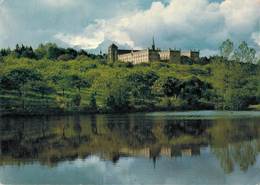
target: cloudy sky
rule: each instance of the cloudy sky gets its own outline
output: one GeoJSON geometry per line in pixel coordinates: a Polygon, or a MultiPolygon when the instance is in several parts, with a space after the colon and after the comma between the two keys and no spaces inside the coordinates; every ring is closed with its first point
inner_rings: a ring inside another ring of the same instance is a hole
{"type": "Polygon", "coordinates": [[[215,53],[220,43],[225,39],[230,38],[237,43],[245,40],[253,47],[260,51],[260,0],[159,0],[157,1],[149,0],[47,0],[0,0],[0,47],[14,47],[16,43],[22,43],[36,47],[40,43],[55,42],[62,46],[67,46],[92,50],[98,48],[102,48],[113,41],[123,46],[131,48],[145,48],[151,45],[151,39],[154,35],[158,47],[165,48],[173,47],[185,49],[200,49],[205,55],[215,53]]]}

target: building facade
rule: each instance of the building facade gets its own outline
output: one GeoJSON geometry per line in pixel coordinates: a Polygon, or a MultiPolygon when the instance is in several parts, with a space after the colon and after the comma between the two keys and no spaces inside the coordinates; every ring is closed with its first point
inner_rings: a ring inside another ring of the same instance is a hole
{"type": "Polygon", "coordinates": [[[181,56],[185,56],[190,58],[195,61],[199,60],[200,56],[199,51],[194,51],[190,50],[192,51],[183,52],[182,51],[181,56]]]}
{"type": "Polygon", "coordinates": [[[180,50],[175,50],[170,49],[168,50],[164,50],[156,49],[155,47],[154,40],[153,43],[152,48],[150,48],[142,50],[124,50],[118,49],[118,47],[114,44],[110,45],[108,49],[108,60],[111,62],[119,61],[132,63],[133,64],[148,63],[158,61],[163,61],[167,62],[180,63],[181,61],[181,56],[185,56],[190,58],[195,61],[199,60],[200,56],[200,52],[198,51],[193,51],[183,52],[180,50]]]}
{"type": "Polygon", "coordinates": [[[114,44],[112,44],[108,49],[108,60],[111,61],[117,61],[118,59],[118,47],[114,44]]]}

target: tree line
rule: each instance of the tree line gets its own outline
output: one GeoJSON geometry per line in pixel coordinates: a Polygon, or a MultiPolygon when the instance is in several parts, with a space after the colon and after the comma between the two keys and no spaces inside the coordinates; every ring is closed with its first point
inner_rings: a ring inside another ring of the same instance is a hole
{"type": "Polygon", "coordinates": [[[15,48],[13,50],[9,48],[5,49],[5,48],[0,50],[0,57],[10,56],[11,55],[17,58],[26,58],[39,60],[45,58],[51,60],[61,60],[65,61],[72,60],[80,56],[85,56],[89,57],[93,59],[100,57],[103,57],[103,54],[101,53],[98,55],[89,53],[84,50],[78,50],[71,48],[63,48],[59,47],[54,43],[49,43],[45,44],[41,44],[35,49],[34,49],[30,46],[26,46],[22,44],[21,45],[17,44],[15,48]]]}

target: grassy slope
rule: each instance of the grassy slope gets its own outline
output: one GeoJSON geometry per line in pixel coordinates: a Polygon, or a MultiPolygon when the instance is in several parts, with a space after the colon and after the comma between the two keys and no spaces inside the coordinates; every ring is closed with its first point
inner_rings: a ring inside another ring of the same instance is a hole
{"type": "Polygon", "coordinates": [[[6,57],[2,63],[0,63],[0,74],[4,74],[13,69],[20,68],[25,68],[32,69],[40,73],[46,83],[54,89],[55,89],[55,93],[47,95],[43,99],[41,95],[34,92],[26,92],[23,97],[20,98],[17,91],[0,91],[0,104],[2,108],[5,106],[7,111],[12,110],[18,110],[22,103],[29,111],[34,112],[34,105],[38,105],[38,109],[40,112],[49,109],[62,109],[68,105],[72,96],[78,93],[77,89],[69,88],[65,88],[65,97],[60,96],[63,94],[61,85],[54,82],[50,79],[76,74],[91,81],[92,85],[90,88],[82,88],[80,92],[81,98],[81,107],[87,107],[90,101],[91,94],[95,92],[97,93],[96,100],[99,107],[104,107],[106,95],[110,89],[108,88],[109,84],[116,83],[131,73],[145,73],[149,71],[153,71],[162,79],[171,76],[180,79],[187,79],[194,75],[204,81],[211,83],[215,87],[219,87],[219,86],[213,76],[211,76],[209,72],[215,66],[210,64],[206,65],[187,65],[156,62],[148,65],[138,65],[133,67],[129,67],[125,64],[119,64],[109,65],[100,63],[99,61],[86,58],[79,58],[75,60],[67,61],[52,61],[44,59],[38,61],[25,58],[21,58],[19,59],[10,57],[6,57]]]}

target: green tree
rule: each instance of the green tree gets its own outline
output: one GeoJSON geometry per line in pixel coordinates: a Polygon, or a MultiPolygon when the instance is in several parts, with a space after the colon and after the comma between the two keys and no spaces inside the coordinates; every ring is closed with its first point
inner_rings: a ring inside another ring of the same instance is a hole
{"type": "Polygon", "coordinates": [[[245,63],[254,63],[256,59],[255,56],[256,56],[256,52],[254,48],[250,48],[246,42],[244,40],[238,47],[235,51],[234,53],[234,57],[237,61],[245,63]]]}
{"type": "Polygon", "coordinates": [[[21,95],[21,89],[27,82],[34,81],[40,81],[42,77],[41,78],[41,74],[32,69],[22,68],[16,68],[9,71],[2,76],[0,84],[3,89],[12,90],[18,90],[20,93],[21,95]]]}
{"type": "Polygon", "coordinates": [[[228,39],[222,43],[219,48],[220,54],[221,56],[227,59],[228,59],[230,58],[232,53],[234,49],[234,43],[229,39],[228,39]]]}
{"type": "Polygon", "coordinates": [[[90,108],[95,111],[96,109],[97,111],[97,104],[96,99],[97,93],[95,92],[93,93],[91,93],[90,100],[90,108]]]}
{"type": "Polygon", "coordinates": [[[207,94],[210,89],[212,89],[212,88],[211,84],[202,81],[198,78],[193,76],[193,77],[187,80],[183,81],[181,85],[180,86],[181,88],[180,95],[183,99],[187,100],[189,105],[193,106],[197,106],[201,98],[206,97],[207,94]]]}
{"type": "Polygon", "coordinates": [[[45,96],[49,95],[55,92],[55,90],[44,81],[33,81],[31,82],[30,82],[26,84],[26,88],[24,89],[28,89],[26,90],[34,92],[40,94],[41,94],[42,99],[45,99],[45,96]]]}
{"type": "Polygon", "coordinates": [[[215,105],[224,109],[228,109],[239,110],[247,108],[249,104],[254,102],[256,98],[257,86],[257,81],[255,75],[252,71],[252,67],[248,67],[249,64],[238,63],[233,61],[229,62],[221,60],[216,59],[215,57],[214,61],[214,65],[212,65],[212,82],[215,90],[218,96],[216,100],[215,105]],[[251,72],[249,72],[249,68],[250,70],[251,72]]]}
{"type": "Polygon", "coordinates": [[[122,80],[117,80],[113,82],[110,86],[110,88],[106,98],[106,106],[110,109],[114,111],[119,111],[119,112],[128,110],[129,108],[129,104],[130,92],[129,94],[130,87],[128,83],[124,80],[120,79],[122,80]]]}
{"type": "Polygon", "coordinates": [[[127,78],[128,82],[129,81],[131,88],[131,94],[136,101],[138,101],[135,103],[143,103],[148,99],[152,100],[151,99],[153,98],[152,89],[153,86],[157,79],[158,81],[159,77],[154,71],[149,71],[145,73],[141,72],[138,72],[130,73],[127,78]]]}
{"type": "Polygon", "coordinates": [[[179,96],[181,89],[181,81],[179,79],[172,77],[168,77],[166,81],[163,85],[163,90],[165,95],[169,97],[175,96],[175,97],[179,96]]]}
{"type": "Polygon", "coordinates": [[[81,103],[81,99],[82,99],[80,94],[76,93],[78,94],[73,95],[71,100],[72,106],[77,106],[75,107],[79,108],[81,103]]]}
{"type": "Polygon", "coordinates": [[[2,57],[7,56],[11,54],[11,49],[9,48],[5,49],[0,49],[0,57],[2,57]]]}
{"type": "Polygon", "coordinates": [[[82,87],[83,88],[90,87],[91,85],[89,80],[85,78],[83,78],[79,76],[74,74],[75,75],[71,75],[67,77],[68,83],[70,87],[78,89],[79,94],[80,92],[82,87]]]}
{"type": "Polygon", "coordinates": [[[40,44],[38,48],[35,50],[35,54],[38,59],[40,59],[46,57],[47,59],[54,60],[58,59],[58,57],[66,53],[65,50],[66,49],[60,48],[55,44],[53,43],[48,43],[46,44],[40,44]]]}

